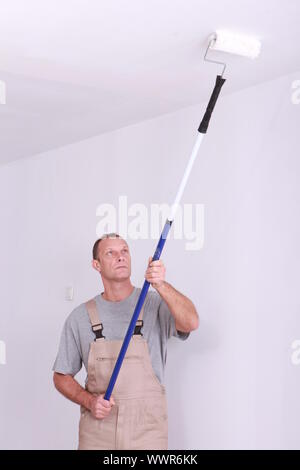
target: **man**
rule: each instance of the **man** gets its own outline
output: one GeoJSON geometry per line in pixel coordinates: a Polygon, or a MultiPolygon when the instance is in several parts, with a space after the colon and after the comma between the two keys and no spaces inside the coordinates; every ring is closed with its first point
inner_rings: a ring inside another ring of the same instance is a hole
{"type": "Polygon", "coordinates": [[[174,336],[183,340],[187,338],[190,332],[198,328],[199,320],[197,312],[192,302],[165,281],[165,268],[161,259],[153,262],[150,257],[145,275],[146,279],[156,291],[149,291],[146,298],[129,345],[110,400],[105,400],[104,395],[141,290],[133,286],[130,279],[131,273],[131,257],[127,242],[117,234],[106,234],[94,243],[92,266],[101,275],[104,291],[89,301],[74,309],[65,322],[61,337],[58,354],[53,367],[55,387],[67,398],[80,405],[81,413],[79,428],[79,449],[167,449],[168,441],[167,408],[166,393],[163,379],[167,353],[167,339],[174,336]],[[82,388],[74,378],[82,366],[82,361],[87,371],[86,389],[82,388]]]}

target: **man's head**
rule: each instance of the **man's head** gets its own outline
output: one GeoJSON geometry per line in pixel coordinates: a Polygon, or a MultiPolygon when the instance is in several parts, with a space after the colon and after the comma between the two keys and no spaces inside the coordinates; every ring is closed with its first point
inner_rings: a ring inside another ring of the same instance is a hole
{"type": "Polygon", "coordinates": [[[102,236],[96,241],[93,247],[93,257],[92,266],[102,275],[102,280],[113,281],[123,281],[129,279],[131,274],[131,258],[128,245],[126,241],[121,236],[116,233],[109,233],[102,236]]]}

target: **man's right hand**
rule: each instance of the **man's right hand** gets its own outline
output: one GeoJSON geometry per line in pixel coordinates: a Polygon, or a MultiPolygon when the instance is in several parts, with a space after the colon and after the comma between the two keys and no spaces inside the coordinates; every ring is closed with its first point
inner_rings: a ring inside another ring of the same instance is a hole
{"type": "Polygon", "coordinates": [[[112,396],[109,401],[104,399],[104,394],[100,395],[93,395],[91,398],[90,406],[90,410],[94,418],[99,419],[103,419],[107,417],[110,413],[112,408],[115,404],[114,398],[112,396]]]}
{"type": "Polygon", "coordinates": [[[85,408],[90,410],[93,416],[97,419],[102,419],[108,416],[110,412],[113,405],[115,405],[114,397],[111,397],[109,401],[104,399],[104,394],[100,395],[93,395],[82,387],[71,375],[54,372],[53,378],[55,386],[63,395],[75,403],[81,405],[85,408]]]}

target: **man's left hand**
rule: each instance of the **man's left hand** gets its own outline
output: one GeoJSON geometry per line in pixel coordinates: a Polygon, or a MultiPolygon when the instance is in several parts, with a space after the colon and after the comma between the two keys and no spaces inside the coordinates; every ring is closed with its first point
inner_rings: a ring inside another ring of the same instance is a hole
{"type": "Polygon", "coordinates": [[[162,261],[160,260],[152,261],[152,257],[150,257],[148,261],[148,267],[145,274],[145,279],[150,283],[153,288],[157,289],[162,286],[165,281],[165,277],[166,269],[162,261]]]}

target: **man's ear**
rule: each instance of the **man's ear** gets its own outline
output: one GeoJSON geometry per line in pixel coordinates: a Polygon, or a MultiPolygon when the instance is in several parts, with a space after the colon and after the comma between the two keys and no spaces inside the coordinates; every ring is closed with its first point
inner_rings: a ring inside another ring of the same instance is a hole
{"type": "Polygon", "coordinates": [[[100,273],[101,271],[101,266],[99,261],[94,259],[93,258],[91,265],[92,263],[92,267],[100,273]]]}

